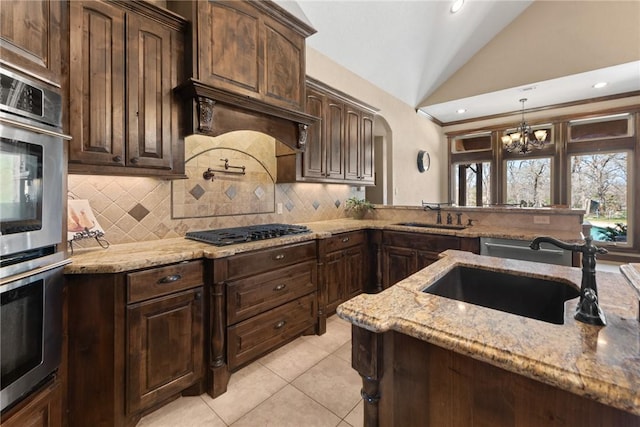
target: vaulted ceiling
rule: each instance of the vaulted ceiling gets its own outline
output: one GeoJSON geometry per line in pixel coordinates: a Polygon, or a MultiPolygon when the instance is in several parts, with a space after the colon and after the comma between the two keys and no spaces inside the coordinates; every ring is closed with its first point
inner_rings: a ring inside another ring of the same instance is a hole
{"type": "Polygon", "coordinates": [[[449,12],[453,1],[437,0],[297,0],[297,2],[279,1],[285,7],[302,13],[318,32],[307,39],[307,45],[408,104],[423,111],[442,123],[515,111],[521,108],[518,99],[528,97],[527,109],[640,90],[640,1],[568,1],[558,2],[523,0],[467,0],[461,11],[455,14],[449,12]],[[606,80],[609,86],[595,94],[592,90],[592,84],[606,80]],[[459,115],[456,110],[467,109],[465,115],[459,115]]]}

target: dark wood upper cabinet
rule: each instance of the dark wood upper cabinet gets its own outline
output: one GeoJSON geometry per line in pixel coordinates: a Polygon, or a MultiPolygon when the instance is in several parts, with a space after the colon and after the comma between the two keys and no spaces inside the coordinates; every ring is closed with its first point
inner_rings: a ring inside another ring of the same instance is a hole
{"type": "Polygon", "coordinates": [[[373,129],[376,109],[357,100],[312,78],[307,77],[306,113],[317,116],[321,119],[310,126],[306,150],[296,156],[294,161],[294,156],[281,156],[278,160],[280,182],[301,181],[371,185],[375,184],[373,129]]]}
{"type": "Polygon", "coordinates": [[[70,2],[70,54],[69,105],[70,131],[73,138],[70,144],[69,169],[70,173],[92,173],[116,175],[144,175],[174,177],[184,176],[184,163],[183,141],[178,134],[177,104],[172,90],[183,75],[185,21],[169,12],[146,3],[136,2],[92,2],[70,2]]]}
{"type": "Polygon", "coordinates": [[[256,99],[281,107],[304,112],[305,38],[315,31],[282,11],[274,2],[219,1],[171,2],[167,5],[191,19],[194,24],[193,59],[193,77],[203,83],[213,87],[256,99]]]}
{"type": "Polygon", "coordinates": [[[7,63],[19,70],[37,77],[56,86],[60,86],[61,76],[61,24],[65,11],[63,7],[64,2],[58,1],[43,1],[3,0],[1,6],[2,12],[0,16],[0,57],[3,63],[7,63]]]}
{"type": "Polygon", "coordinates": [[[125,166],[125,111],[124,107],[125,91],[125,15],[124,11],[112,5],[101,2],[70,2],[70,98],[69,102],[70,132],[73,137],[69,152],[70,170],[75,164],[108,165],[125,166]]]}

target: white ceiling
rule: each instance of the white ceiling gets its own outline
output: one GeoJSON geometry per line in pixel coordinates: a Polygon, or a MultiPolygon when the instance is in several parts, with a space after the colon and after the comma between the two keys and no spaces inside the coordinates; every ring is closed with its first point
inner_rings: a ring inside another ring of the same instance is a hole
{"type": "MultiPolygon", "coordinates": [[[[277,2],[290,10],[297,9],[302,12],[317,32],[307,39],[307,45],[327,56],[339,64],[415,108],[530,5],[533,0],[467,0],[462,10],[456,14],[450,14],[451,0],[298,0],[294,3],[284,0],[277,2]]],[[[527,109],[614,94],[640,90],[640,61],[545,82],[533,82],[524,86],[433,105],[423,106],[421,110],[443,123],[516,111],[521,107],[514,104],[514,99],[525,98],[528,88],[535,87],[535,104],[526,104],[527,109]],[[598,81],[608,81],[609,85],[594,95],[591,86],[598,81]],[[468,110],[462,118],[456,111],[461,108],[468,110]]]]}

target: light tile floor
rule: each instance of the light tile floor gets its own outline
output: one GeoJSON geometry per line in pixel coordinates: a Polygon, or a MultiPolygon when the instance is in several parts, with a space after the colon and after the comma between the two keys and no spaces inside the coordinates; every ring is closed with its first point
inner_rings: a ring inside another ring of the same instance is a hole
{"type": "Polygon", "coordinates": [[[193,397],[181,397],[145,417],[138,423],[137,427],[226,427],[261,427],[265,426],[290,427],[359,427],[363,425],[363,404],[360,396],[361,378],[351,367],[351,325],[334,315],[327,320],[327,332],[321,336],[307,336],[299,338],[231,375],[227,392],[215,399],[205,394],[193,397]]]}

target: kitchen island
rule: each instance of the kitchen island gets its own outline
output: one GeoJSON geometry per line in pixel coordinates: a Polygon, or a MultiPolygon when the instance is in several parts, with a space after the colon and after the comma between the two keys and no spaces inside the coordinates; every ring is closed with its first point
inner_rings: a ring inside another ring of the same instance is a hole
{"type": "Polygon", "coordinates": [[[353,324],[352,364],[363,378],[363,397],[365,401],[365,425],[442,426],[480,425],[519,426],[640,426],[640,324],[637,319],[638,297],[622,275],[599,272],[597,278],[601,306],[607,317],[607,327],[586,325],[573,319],[577,298],[566,301],[563,324],[553,324],[426,293],[422,291],[458,265],[563,282],[579,288],[581,277],[580,269],[481,256],[459,251],[445,251],[442,259],[392,287],[376,295],[360,295],[339,306],[336,313],[353,324]]]}

